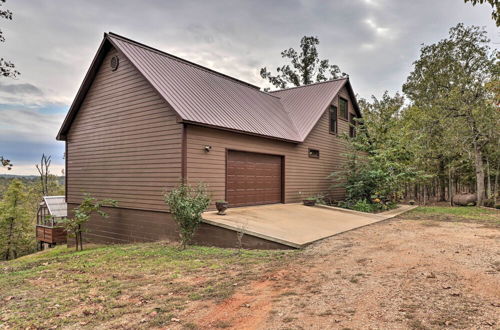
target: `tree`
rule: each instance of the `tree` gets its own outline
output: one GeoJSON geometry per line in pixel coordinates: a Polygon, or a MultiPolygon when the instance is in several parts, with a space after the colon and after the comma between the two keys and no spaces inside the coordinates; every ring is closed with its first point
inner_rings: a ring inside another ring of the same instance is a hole
{"type": "Polygon", "coordinates": [[[328,59],[320,60],[316,46],[319,45],[319,38],[311,36],[304,36],[300,42],[300,54],[292,48],[280,52],[282,57],[290,60],[291,64],[286,64],[276,69],[278,75],[273,75],[264,67],[260,69],[260,74],[262,78],[266,79],[277,88],[286,88],[290,83],[294,86],[308,85],[314,82],[318,82],[336,79],[340,77],[347,77],[347,74],[342,72],[337,65],[331,65],[328,59]]]}
{"type": "MultiPolygon", "coordinates": [[[[11,62],[2,58],[0,58],[0,76],[9,77],[15,77],[20,74],[16,69],[15,71],[15,65],[11,62]]],[[[10,10],[4,10],[0,9],[0,17],[8,20],[12,20],[13,14],[10,10]]],[[[0,42],[5,42],[5,38],[1,29],[0,30],[0,42]]],[[[0,7],[1,9],[2,4],[6,2],[6,0],[0,0],[0,7]]]]}
{"type": "Polygon", "coordinates": [[[85,230],[85,224],[89,221],[92,214],[96,213],[103,218],[107,218],[108,214],[100,209],[105,206],[117,206],[117,202],[111,199],[105,199],[100,201],[88,194],[85,194],[84,198],[81,204],[73,210],[73,217],[62,220],[61,224],[66,230],[70,234],[75,237],[75,251],[83,250],[83,239],[82,235],[85,230]]]}
{"type": "Polygon", "coordinates": [[[2,156],[0,156],[0,162],[2,166],[2,167],[6,167],[8,169],[6,170],[11,170],[13,165],[9,159],[6,159],[2,156]]]}
{"type": "Polygon", "coordinates": [[[28,211],[29,207],[26,204],[26,196],[24,183],[17,179],[11,181],[0,203],[0,250],[3,259],[7,260],[14,259],[28,252],[34,245],[31,237],[33,232],[32,219],[28,211]]]}
{"type": "Polygon", "coordinates": [[[470,2],[471,2],[474,7],[477,4],[489,3],[493,9],[492,14],[492,19],[495,20],[497,26],[500,26],[500,1],[496,0],[464,0],[465,3],[470,2]]]}
{"type": "Polygon", "coordinates": [[[401,198],[407,184],[426,178],[413,162],[413,156],[406,142],[406,134],[400,114],[404,111],[404,98],[397,93],[392,97],[386,91],[380,99],[372,96],[372,102],[362,99],[358,101],[363,115],[362,119],[358,119],[357,134],[352,138],[348,138],[348,144],[350,148],[348,155],[348,161],[342,171],[333,173],[332,177],[336,186],[343,186],[346,190],[346,200],[343,206],[361,211],[385,210],[395,205],[401,198]]]}
{"type": "Polygon", "coordinates": [[[168,206],[173,217],[179,226],[179,231],[182,249],[185,249],[186,247],[191,241],[202,219],[201,215],[207,208],[211,200],[205,185],[201,183],[194,187],[188,184],[181,183],[181,184],[165,194],[165,201],[168,206]]]}
{"type": "Polygon", "coordinates": [[[420,58],[414,62],[414,69],[403,86],[403,90],[423,118],[432,118],[441,132],[436,142],[464,147],[470,155],[475,168],[476,186],[478,205],[482,205],[485,193],[484,180],[485,182],[484,153],[488,144],[497,142],[495,136],[499,113],[496,107],[491,101],[487,85],[493,78],[495,63],[496,52],[490,50],[485,30],[474,26],[466,27],[461,23],[450,29],[449,37],[431,45],[424,45],[421,49],[420,58]]]}
{"type": "Polygon", "coordinates": [[[37,164],[35,165],[40,175],[41,189],[42,195],[44,196],[48,196],[49,194],[49,170],[51,162],[51,156],[46,157],[43,153],[40,162],[40,166],[37,164]]]}

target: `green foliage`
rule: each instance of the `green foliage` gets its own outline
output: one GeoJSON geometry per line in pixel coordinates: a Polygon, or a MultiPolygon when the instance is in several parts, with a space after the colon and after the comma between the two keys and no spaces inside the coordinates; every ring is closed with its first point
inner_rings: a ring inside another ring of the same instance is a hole
{"type": "Polygon", "coordinates": [[[282,57],[290,60],[291,64],[286,64],[276,69],[277,75],[273,76],[265,67],[260,70],[261,78],[268,79],[271,84],[278,88],[285,88],[290,84],[294,86],[306,85],[317,82],[335,79],[341,77],[346,77],[347,75],[341,71],[337,65],[331,65],[327,59],[320,60],[318,51],[316,47],[319,43],[319,38],[311,36],[305,36],[301,39],[300,46],[300,53],[292,48],[280,52],[282,57]]]}
{"type": "Polygon", "coordinates": [[[183,249],[189,244],[193,237],[195,232],[202,220],[201,214],[206,210],[210,203],[211,199],[204,184],[200,182],[196,187],[182,183],[165,195],[165,201],[168,206],[173,217],[179,226],[181,243],[183,249]]]}
{"type": "Polygon", "coordinates": [[[84,198],[81,204],[73,210],[73,217],[64,219],[60,223],[66,230],[70,234],[75,237],[76,249],[78,252],[78,249],[83,250],[83,244],[82,233],[86,230],[84,226],[90,219],[90,218],[93,213],[97,213],[99,215],[104,218],[109,217],[107,213],[101,210],[102,207],[107,206],[117,206],[117,202],[111,199],[105,199],[100,201],[93,197],[89,194],[85,194],[84,198]]]}
{"type": "Polygon", "coordinates": [[[493,20],[495,20],[497,27],[500,26],[500,1],[496,0],[464,0],[465,3],[470,2],[471,2],[474,7],[477,4],[489,3],[491,6],[493,10],[491,15],[493,20]]]}
{"type": "Polygon", "coordinates": [[[34,231],[32,214],[28,203],[27,189],[20,180],[12,180],[5,193],[0,203],[0,248],[1,258],[6,260],[13,259],[33,251],[34,249],[34,231]]]}
{"type": "Polygon", "coordinates": [[[10,160],[5,158],[2,156],[0,156],[0,163],[2,167],[6,167],[8,169],[6,170],[11,170],[13,165],[10,160]]]}
{"type": "Polygon", "coordinates": [[[400,114],[403,109],[404,99],[398,94],[391,98],[386,91],[380,100],[374,97],[371,102],[364,100],[360,100],[360,105],[364,118],[359,121],[358,132],[354,138],[346,138],[349,146],[348,160],[343,170],[332,173],[335,188],[339,186],[346,189],[346,200],[341,206],[369,212],[384,210],[391,208],[400,200],[405,189],[405,185],[427,179],[426,175],[416,167],[412,160],[411,150],[407,146],[400,114]]]}
{"type": "MultiPolygon", "coordinates": [[[[0,76],[6,77],[10,77],[14,78],[18,75],[20,74],[16,69],[15,71],[15,66],[12,62],[5,60],[2,58],[0,58],[0,76]]],[[[8,20],[12,20],[13,14],[10,10],[6,10],[0,9],[0,18],[6,19],[8,20]]],[[[4,42],[5,40],[4,35],[3,37],[3,32],[0,28],[0,42],[4,42]]],[[[0,0],[0,8],[6,1],[7,0],[0,0]]]]}
{"type": "MultiPolygon", "coordinates": [[[[420,58],[414,63],[414,69],[403,86],[403,90],[413,103],[405,115],[415,141],[420,143],[422,159],[433,158],[441,162],[442,172],[448,163],[450,169],[468,164],[474,168],[479,206],[484,196],[484,161],[489,152],[487,148],[498,150],[500,115],[494,101],[499,97],[494,95],[498,72],[497,52],[490,49],[485,29],[474,26],[465,27],[462,23],[450,29],[449,37],[431,45],[424,45],[421,50],[420,58]]],[[[497,157],[493,162],[500,161],[497,157]]]]}

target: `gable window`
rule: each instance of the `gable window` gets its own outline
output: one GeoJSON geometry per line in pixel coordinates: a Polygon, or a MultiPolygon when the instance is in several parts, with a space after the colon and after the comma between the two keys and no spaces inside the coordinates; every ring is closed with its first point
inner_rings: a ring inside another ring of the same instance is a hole
{"type": "Polygon", "coordinates": [[[315,149],[309,149],[308,153],[310,158],[319,158],[320,153],[319,150],[315,149]]]}
{"type": "Polygon", "coordinates": [[[343,119],[348,120],[348,102],[346,99],[339,97],[339,101],[340,117],[343,119]]]}
{"type": "Polygon", "coordinates": [[[350,112],[349,117],[349,136],[352,138],[356,136],[356,127],[357,123],[355,120],[356,117],[352,114],[350,112]]]}
{"type": "Polygon", "coordinates": [[[330,118],[329,129],[330,133],[335,134],[337,134],[337,126],[338,128],[337,121],[337,107],[333,105],[331,105],[330,108],[330,118]]]}

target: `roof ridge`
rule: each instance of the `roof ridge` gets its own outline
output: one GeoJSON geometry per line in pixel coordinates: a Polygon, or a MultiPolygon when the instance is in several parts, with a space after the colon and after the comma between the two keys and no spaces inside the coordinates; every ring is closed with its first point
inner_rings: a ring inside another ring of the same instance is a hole
{"type": "MultiPolygon", "coordinates": [[[[139,42],[112,32],[108,32],[109,36],[115,37],[121,39],[126,42],[132,43],[138,46],[158,53],[161,55],[167,56],[175,60],[195,67],[220,76],[223,78],[228,79],[255,89],[261,92],[260,87],[228,75],[206,67],[201,65],[171,54],[158,49],[139,42]]],[[[277,96],[271,95],[275,97],[277,96]]]]}
{"type": "Polygon", "coordinates": [[[305,85],[291,87],[289,88],[278,89],[280,90],[269,91],[268,93],[272,93],[285,91],[295,89],[306,87],[308,87],[321,84],[328,83],[341,80],[347,80],[349,79],[348,75],[347,77],[338,78],[325,81],[317,82],[305,85]]]}

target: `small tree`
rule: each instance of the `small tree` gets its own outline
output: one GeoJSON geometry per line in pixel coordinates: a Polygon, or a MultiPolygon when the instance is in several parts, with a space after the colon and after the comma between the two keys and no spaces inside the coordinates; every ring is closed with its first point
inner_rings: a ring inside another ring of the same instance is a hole
{"type": "Polygon", "coordinates": [[[48,196],[49,194],[49,188],[48,190],[49,182],[49,171],[51,163],[51,156],[46,157],[43,153],[40,162],[40,166],[37,164],[35,165],[40,175],[41,188],[43,197],[44,196],[48,196]]]}
{"type": "Polygon", "coordinates": [[[206,210],[210,203],[211,199],[204,184],[200,183],[194,187],[188,184],[181,183],[181,184],[165,194],[165,201],[168,206],[173,217],[179,226],[181,245],[183,250],[191,241],[195,232],[202,220],[201,214],[206,210]]]}
{"type": "Polygon", "coordinates": [[[85,194],[83,202],[76,208],[74,210],[74,215],[72,218],[68,218],[62,221],[61,224],[66,230],[69,233],[75,237],[75,244],[76,242],[75,251],[83,250],[83,243],[82,234],[85,229],[84,226],[89,220],[92,214],[95,213],[106,219],[109,215],[105,212],[101,210],[102,207],[107,206],[116,206],[117,202],[111,199],[107,199],[99,201],[93,197],[89,194],[85,194]]]}
{"type": "Polygon", "coordinates": [[[286,88],[290,83],[294,86],[309,85],[307,84],[335,79],[342,77],[347,77],[347,74],[342,72],[338,66],[330,63],[327,59],[320,60],[318,51],[316,47],[319,43],[319,38],[311,36],[304,36],[300,42],[300,54],[295,49],[291,48],[281,51],[281,57],[289,60],[291,64],[286,64],[276,69],[277,75],[273,76],[271,72],[265,67],[260,69],[260,74],[262,78],[267,79],[273,85],[278,88],[286,88]]]}

